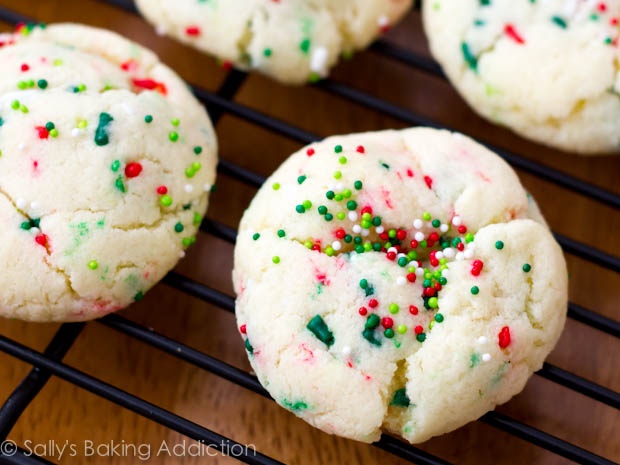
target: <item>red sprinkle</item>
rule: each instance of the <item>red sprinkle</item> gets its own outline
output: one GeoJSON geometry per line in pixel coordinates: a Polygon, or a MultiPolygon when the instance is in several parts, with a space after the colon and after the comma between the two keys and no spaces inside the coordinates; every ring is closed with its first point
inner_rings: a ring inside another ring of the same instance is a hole
{"type": "Polygon", "coordinates": [[[133,178],[139,176],[143,169],[141,164],[136,162],[131,162],[126,165],[125,170],[125,175],[129,178],[133,178]]]}
{"type": "Polygon", "coordinates": [[[356,150],[359,153],[363,153],[361,154],[365,153],[365,149],[364,146],[361,145],[357,147],[356,150]]]}
{"type": "Polygon", "coordinates": [[[367,213],[372,214],[373,210],[372,211],[372,207],[368,206],[364,206],[361,211],[361,214],[367,213]]]}
{"type": "Polygon", "coordinates": [[[166,186],[159,186],[157,189],[157,193],[160,195],[164,195],[167,194],[168,190],[166,186]]]}
{"type": "Polygon", "coordinates": [[[399,229],[396,234],[397,239],[401,241],[402,241],[406,238],[407,234],[405,230],[399,229]]]}
{"type": "Polygon", "coordinates": [[[467,232],[467,227],[464,225],[459,225],[457,229],[460,234],[463,234],[467,232]]]}
{"type": "Polygon", "coordinates": [[[417,325],[416,327],[415,325],[414,332],[417,334],[419,334],[423,332],[423,327],[421,325],[417,325]]]}
{"type": "Polygon", "coordinates": [[[346,232],[343,228],[339,228],[341,229],[336,230],[335,234],[336,238],[340,239],[344,239],[345,235],[346,237],[346,232]]]}
{"type": "Polygon", "coordinates": [[[46,127],[42,126],[36,126],[35,128],[38,134],[38,137],[41,139],[48,139],[49,135],[49,132],[46,127]]]}
{"type": "Polygon", "coordinates": [[[366,315],[368,311],[366,307],[363,306],[358,309],[358,313],[362,316],[364,316],[366,315]]]}
{"type": "Polygon", "coordinates": [[[507,36],[516,42],[520,44],[524,44],[526,42],[525,41],[522,36],[518,33],[512,24],[506,24],[504,28],[504,31],[507,36]]]}
{"type": "Polygon", "coordinates": [[[233,66],[231,61],[229,60],[224,60],[221,65],[223,69],[227,70],[227,71],[231,70],[233,66]]]}
{"type": "Polygon", "coordinates": [[[417,276],[416,277],[415,273],[408,273],[406,277],[408,281],[412,283],[416,282],[417,276]]]}
{"type": "Polygon", "coordinates": [[[312,148],[308,148],[306,151],[307,156],[309,156],[309,157],[315,154],[315,150],[312,148]]]}
{"type": "Polygon", "coordinates": [[[413,171],[412,170],[408,168],[406,172],[407,172],[407,176],[409,177],[413,177],[414,175],[413,171]]]}
{"type": "Polygon", "coordinates": [[[396,257],[396,253],[392,251],[390,253],[389,251],[386,255],[388,259],[394,261],[396,257]]]}
{"type": "Polygon", "coordinates": [[[29,65],[25,63],[21,65],[21,71],[24,72],[29,71],[30,69],[29,65]]]}
{"type": "Polygon", "coordinates": [[[604,2],[600,2],[597,6],[597,10],[600,12],[605,12],[607,9],[607,7],[605,3],[604,2]]]}
{"type": "Polygon", "coordinates": [[[186,35],[195,37],[200,35],[200,28],[197,26],[188,26],[185,30],[186,35]]]}
{"type": "Polygon", "coordinates": [[[242,324],[244,325],[241,325],[239,329],[242,334],[247,334],[247,329],[246,324],[242,324]]]}
{"type": "Polygon", "coordinates": [[[429,176],[424,176],[424,180],[428,188],[431,189],[432,187],[433,181],[431,177],[429,176]]]}
{"type": "Polygon", "coordinates": [[[417,240],[414,239],[410,241],[410,247],[415,249],[416,248],[420,245],[419,244],[417,240]]]}
{"type": "Polygon", "coordinates": [[[388,329],[393,327],[393,319],[390,317],[383,317],[381,320],[381,322],[382,326],[386,329],[388,329]]]}
{"type": "Polygon", "coordinates": [[[510,331],[508,326],[504,326],[501,330],[498,335],[498,344],[501,349],[506,348],[511,342],[511,338],[510,331]]]}
{"type": "Polygon", "coordinates": [[[371,308],[376,308],[378,306],[379,302],[375,299],[374,298],[369,300],[368,305],[371,308]]]}
{"type": "Polygon", "coordinates": [[[457,244],[457,250],[462,251],[463,251],[465,247],[464,245],[465,244],[461,242],[457,244]]]}
{"type": "Polygon", "coordinates": [[[133,86],[143,89],[150,90],[154,90],[164,95],[167,95],[167,89],[164,83],[156,81],[152,79],[132,79],[133,86]]]}
{"type": "Polygon", "coordinates": [[[125,71],[128,71],[136,69],[137,65],[136,61],[135,61],[132,59],[131,59],[124,62],[120,65],[121,69],[125,71]]]}
{"type": "Polygon", "coordinates": [[[417,315],[419,311],[419,310],[416,306],[412,305],[410,305],[409,308],[409,312],[413,315],[417,315]]]}
{"type": "Polygon", "coordinates": [[[472,264],[471,273],[474,276],[479,276],[482,270],[484,265],[482,261],[480,260],[474,260],[472,264]]]}
{"type": "Polygon", "coordinates": [[[40,233],[35,238],[35,242],[40,245],[46,248],[47,248],[48,244],[48,237],[46,234],[40,233]]]}

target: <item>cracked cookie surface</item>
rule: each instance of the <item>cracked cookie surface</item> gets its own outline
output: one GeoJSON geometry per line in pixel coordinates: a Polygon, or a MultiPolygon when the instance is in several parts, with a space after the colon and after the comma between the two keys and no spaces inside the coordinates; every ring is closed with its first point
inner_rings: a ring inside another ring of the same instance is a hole
{"type": "Polygon", "coordinates": [[[256,70],[287,83],[299,84],[325,77],[341,53],[349,54],[363,48],[400,18],[411,6],[412,0],[286,0],[282,1],[264,0],[137,0],[136,4],[144,16],[157,27],[159,32],[169,35],[217,57],[227,65],[232,64],[243,69],[256,70]]]}
{"type": "Polygon", "coordinates": [[[584,155],[620,153],[620,54],[619,37],[620,1],[586,1],[564,0],[533,1],[527,0],[424,0],[423,5],[423,19],[432,54],[439,62],[452,83],[474,110],[491,121],[508,127],[526,138],[570,152],[584,155]]]}
{"type": "Polygon", "coordinates": [[[294,153],[265,183],[242,218],[235,253],[234,284],[237,295],[237,319],[249,358],[260,381],[278,403],[323,431],[362,441],[375,441],[385,430],[417,443],[470,422],[519,392],[557,342],[565,320],[567,300],[566,264],[534,201],[527,195],[511,168],[490,151],[461,134],[420,128],[332,137],[294,153]]]}
{"type": "Polygon", "coordinates": [[[99,317],[137,301],[174,266],[195,239],[215,176],[216,142],[211,122],[201,105],[195,100],[181,79],[150,51],[111,32],[71,23],[46,26],[21,26],[16,33],[0,37],[0,160],[0,222],[3,227],[0,244],[0,316],[37,321],[78,321],[99,317]]]}

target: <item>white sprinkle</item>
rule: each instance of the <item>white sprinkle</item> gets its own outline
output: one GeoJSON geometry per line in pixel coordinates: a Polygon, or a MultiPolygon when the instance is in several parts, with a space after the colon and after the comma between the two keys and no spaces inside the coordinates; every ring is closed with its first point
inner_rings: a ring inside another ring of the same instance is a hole
{"type": "Polygon", "coordinates": [[[38,203],[36,202],[31,202],[30,206],[31,210],[37,210],[38,208],[38,203]]]}
{"type": "Polygon", "coordinates": [[[384,232],[384,228],[383,226],[379,226],[375,228],[376,233],[378,234],[382,234],[384,232]]]}
{"type": "Polygon", "coordinates": [[[440,251],[438,251],[437,253],[436,251],[435,258],[439,260],[440,259],[444,257],[444,254],[440,251]]]}
{"type": "Polygon", "coordinates": [[[212,188],[212,185],[207,183],[208,184],[204,184],[203,188],[205,192],[209,192],[212,188]]]}
{"type": "Polygon", "coordinates": [[[485,362],[487,362],[491,360],[491,355],[489,353],[486,353],[482,354],[482,360],[485,362]]]}
{"type": "Polygon", "coordinates": [[[354,233],[359,234],[362,230],[361,226],[359,224],[355,224],[352,229],[354,233]]]}
{"type": "Polygon", "coordinates": [[[73,128],[71,132],[71,134],[73,137],[77,137],[81,134],[81,130],[78,128],[73,128]]]}
{"type": "Polygon", "coordinates": [[[336,251],[338,251],[340,250],[342,246],[340,241],[334,241],[332,244],[332,248],[336,251]]]}
{"type": "Polygon", "coordinates": [[[180,251],[179,256],[180,258],[184,258],[186,254],[185,251],[180,251]]]}
{"type": "Polygon", "coordinates": [[[413,222],[413,224],[414,228],[419,229],[421,229],[423,225],[423,221],[420,219],[415,219],[413,222]]]}
{"type": "Polygon", "coordinates": [[[462,261],[464,259],[464,255],[462,251],[461,253],[460,251],[456,254],[455,259],[458,261],[462,261]]]}
{"type": "Polygon", "coordinates": [[[443,250],[443,256],[448,259],[450,259],[454,258],[455,254],[455,249],[453,248],[447,248],[443,250]]]}
{"type": "Polygon", "coordinates": [[[469,249],[468,249],[463,252],[463,254],[465,259],[469,259],[473,258],[473,250],[469,249]]]}
{"type": "Polygon", "coordinates": [[[363,229],[361,232],[361,236],[363,237],[367,237],[370,233],[370,230],[366,229],[363,229]]]}
{"type": "Polygon", "coordinates": [[[22,142],[18,146],[18,150],[22,151],[26,148],[26,144],[22,142]]]}
{"type": "Polygon", "coordinates": [[[389,18],[385,15],[382,15],[378,18],[377,23],[380,28],[382,28],[389,25],[390,23],[390,22],[389,18]]]}
{"type": "Polygon", "coordinates": [[[564,3],[564,16],[573,17],[575,14],[577,6],[577,0],[570,0],[564,3]]]}
{"type": "Polygon", "coordinates": [[[26,208],[27,203],[25,199],[21,198],[18,198],[16,201],[16,205],[18,209],[24,209],[25,206],[26,208]]]}
{"type": "Polygon", "coordinates": [[[327,68],[328,52],[327,48],[323,47],[316,47],[313,51],[311,57],[310,66],[311,70],[321,75],[327,72],[327,68]]]}
{"type": "Polygon", "coordinates": [[[425,272],[423,268],[421,267],[417,267],[415,271],[416,276],[420,277],[424,275],[425,272]]]}
{"type": "Polygon", "coordinates": [[[425,236],[424,233],[420,232],[416,232],[414,236],[415,240],[419,242],[423,240],[424,240],[425,236]]]}
{"type": "Polygon", "coordinates": [[[460,216],[454,216],[452,220],[452,224],[455,226],[457,226],[461,225],[462,221],[460,216]]]}
{"type": "Polygon", "coordinates": [[[343,183],[342,182],[338,182],[340,183],[337,183],[335,189],[338,191],[342,191],[344,187],[343,183]]]}
{"type": "Polygon", "coordinates": [[[184,189],[186,193],[190,193],[193,192],[194,188],[193,185],[189,184],[186,184],[184,187],[184,189]]]}
{"type": "Polygon", "coordinates": [[[402,253],[398,253],[400,254],[397,254],[397,259],[399,259],[403,257],[407,258],[406,257],[406,254],[402,253]]]}
{"type": "Polygon", "coordinates": [[[345,356],[349,356],[351,354],[352,350],[350,346],[344,346],[342,349],[342,354],[345,356]]]}
{"type": "Polygon", "coordinates": [[[387,251],[387,253],[393,253],[391,252],[396,253],[397,251],[398,250],[394,247],[390,247],[387,251]]]}
{"type": "Polygon", "coordinates": [[[400,286],[404,285],[406,282],[406,278],[402,276],[399,276],[396,281],[396,284],[400,286]]]}
{"type": "Polygon", "coordinates": [[[348,216],[349,220],[354,222],[355,221],[358,219],[358,216],[357,212],[353,211],[349,211],[348,216]]]}
{"type": "Polygon", "coordinates": [[[157,26],[155,30],[156,30],[156,34],[160,36],[163,36],[167,34],[167,29],[163,26],[159,25],[161,26],[157,26]]]}
{"type": "Polygon", "coordinates": [[[487,342],[487,338],[485,336],[482,336],[478,337],[476,342],[479,344],[485,344],[487,342]]]}
{"type": "Polygon", "coordinates": [[[447,224],[441,224],[440,227],[440,231],[444,233],[448,231],[449,227],[447,224]]]}

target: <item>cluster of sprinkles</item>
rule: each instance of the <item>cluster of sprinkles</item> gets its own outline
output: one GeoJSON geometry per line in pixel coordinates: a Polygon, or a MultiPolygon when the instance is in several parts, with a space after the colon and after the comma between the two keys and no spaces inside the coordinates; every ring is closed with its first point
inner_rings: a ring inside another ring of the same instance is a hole
{"type": "MultiPolygon", "coordinates": [[[[586,3],[585,7],[592,9],[587,17],[589,21],[600,23],[606,26],[608,32],[604,33],[601,39],[604,44],[617,47],[620,39],[619,17],[611,15],[606,1],[592,1],[586,3]]],[[[551,15],[548,19],[551,24],[558,28],[565,30],[571,28],[571,21],[575,15],[577,6],[577,2],[569,2],[564,11],[551,15]]],[[[506,22],[503,27],[503,35],[516,44],[520,45],[524,45],[529,41],[517,24],[506,22]]],[[[463,60],[472,71],[477,72],[478,66],[478,57],[468,42],[465,41],[461,43],[461,51],[463,60]]],[[[493,0],[479,0],[480,12],[483,13],[487,7],[493,6],[493,0]]],[[[487,25],[487,20],[479,18],[475,18],[473,23],[476,28],[481,28],[487,25]]],[[[434,5],[435,9],[439,9],[439,4],[437,1],[434,5]]],[[[527,0],[532,4],[536,3],[536,0],[527,0]]]]}
{"type": "MultiPolygon", "coordinates": [[[[343,181],[343,170],[348,162],[347,156],[363,156],[367,150],[361,144],[346,152],[339,143],[333,147],[333,154],[340,168],[331,173],[335,182],[323,193],[324,201],[317,205],[308,199],[302,201],[294,207],[294,215],[319,215],[321,220],[331,225],[333,240],[326,243],[319,239],[309,239],[302,243],[306,248],[326,255],[379,253],[402,270],[396,278],[398,287],[422,283],[421,299],[405,305],[380,298],[370,277],[362,277],[357,284],[364,303],[356,310],[361,318],[361,334],[370,345],[378,347],[390,339],[397,348],[401,347],[403,338],[412,337],[419,343],[423,343],[434,326],[443,322],[445,317],[440,308],[440,294],[449,281],[449,264],[454,261],[466,261],[470,263],[469,273],[474,283],[470,290],[472,298],[484,292],[478,279],[485,271],[485,262],[475,257],[474,236],[457,213],[447,222],[425,211],[408,225],[389,227],[370,205],[364,205],[358,200],[365,187],[363,179],[356,179],[348,186],[343,181]]],[[[335,335],[318,313],[307,324],[307,329],[329,348],[335,342],[335,335]]],[[[503,350],[511,344],[510,331],[506,325],[498,336],[498,347],[503,350]]],[[[300,172],[294,182],[300,186],[310,181],[308,175],[300,172]]],[[[494,242],[494,247],[499,254],[507,246],[499,239],[494,242]]],[[[428,176],[420,176],[430,190],[434,180],[428,176]]],[[[307,158],[316,155],[315,148],[310,147],[306,149],[307,158]]],[[[286,238],[286,230],[281,228],[276,233],[279,238],[286,238]]],[[[527,263],[521,266],[524,273],[531,272],[531,265],[527,263]]],[[[278,192],[282,185],[275,181],[270,188],[278,192]]],[[[252,239],[257,242],[261,237],[260,233],[252,231],[252,239]]],[[[280,256],[272,256],[273,265],[281,262],[280,256]]],[[[481,356],[484,362],[491,358],[488,354],[481,356]]],[[[409,168],[406,175],[413,178],[414,174],[409,168]]],[[[397,395],[397,405],[402,399],[402,393],[397,395]]],[[[324,281],[326,276],[316,278],[324,281]]]]}

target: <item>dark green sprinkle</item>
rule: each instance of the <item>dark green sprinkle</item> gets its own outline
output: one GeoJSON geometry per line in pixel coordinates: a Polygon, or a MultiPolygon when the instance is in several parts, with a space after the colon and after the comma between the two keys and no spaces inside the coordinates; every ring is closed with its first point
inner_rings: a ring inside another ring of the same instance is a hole
{"type": "Polygon", "coordinates": [[[381,218],[377,216],[372,219],[372,224],[375,226],[380,226],[382,222],[381,218]]]}
{"type": "Polygon", "coordinates": [[[248,338],[247,340],[246,338],[245,343],[245,348],[252,356],[254,351],[254,350],[248,338]]]}
{"type": "Polygon", "coordinates": [[[284,230],[283,229],[279,229],[277,232],[277,234],[280,238],[285,237],[286,234],[284,230]]]}
{"type": "Polygon", "coordinates": [[[376,314],[373,313],[368,316],[365,325],[365,329],[373,329],[379,326],[380,322],[380,317],[376,314]]]}
{"type": "Polygon", "coordinates": [[[395,391],[393,398],[390,403],[390,405],[393,405],[401,407],[408,407],[410,404],[410,400],[407,395],[406,392],[406,388],[402,388],[395,391]]]}
{"type": "Polygon", "coordinates": [[[305,208],[302,204],[296,206],[296,211],[301,214],[305,212],[305,208]]]}
{"type": "Polygon", "coordinates": [[[299,184],[301,184],[308,178],[304,175],[302,175],[297,178],[298,185],[299,184]]]}
{"type": "Polygon", "coordinates": [[[440,220],[439,219],[435,219],[432,221],[432,225],[434,228],[438,228],[441,224],[440,220]]]}
{"type": "Polygon", "coordinates": [[[283,399],[282,402],[283,406],[288,409],[294,412],[307,409],[308,407],[307,403],[302,401],[292,402],[288,401],[287,399],[283,399]]]}
{"type": "Polygon", "coordinates": [[[525,273],[526,271],[526,273],[530,271],[531,271],[531,265],[527,263],[525,264],[524,264],[522,268],[525,273]]]}
{"type": "Polygon", "coordinates": [[[145,294],[141,291],[140,291],[134,295],[134,301],[138,302],[139,301],[143,299],[144,295],[145,294]]]}
{"type": "Polygon", "coordinates": [[[325,220],[327,221],[331,221],[333,219],[333,215],[330,213],[326,213],[324,216],[325,220]]]}
{"type": "Polygon", "coordinates": [[[258,240],[260,238],[260,234],[258,233],[254,233],[252,237],[254,241],[258,240]]]}
{"type": "Polygon", "coordinates": [[[94,141],[99,146],[104,146],[109,143],[108,126],[113,120],[113,118],[109,113],[102,112],[99,116],[99,123],[97,128],[95,132],[95,136],[94,141]]]}
{"type": "Polygon", "coordinates": [[[357,202],[353,200],[349,200],[346,205],[348,210],[352,211],[356,210],[357,206],[357,202]]]}
{"type": "Polygon", "coordinates": [[[195,146],[193,149],[194,153],[197,155],[201,154],[203,149],[199,146],[195,146]]]}
{"type": "Polygon", "coordinates": [[[121,192],[125,193],[126,191],[125,186],[123,182],[122,176],[118,176],[116,180],[115,181],[115,187],[121,192]]]}
{"type": "Polygon", "coordinates": [[[326,192],[326,198],[330,200],[334,199],[335,195],[336,194],[332,191],[330,190],[326,192]]]}
{"type": "Polygon", "coordinates": [[[426,334],[424,333],[419,333],[421,334],[417,334],[416,337],[417,341],[422,343],[423,342],[424,342],[426,338],[426,334]]]}
{"type": "Polygon", "coordinates": [[[562,28],[565,29],[567,28],[567,22],[562,17],[558,16],[553,16],[552,19],[553,23],[562,28]]]}
{"type": "Polygon", "coordinates": [[[310,321],[307,325],[307,327],[318,339],[324,343],[329,347],[334,343],[334,337],[332,333],[323,319],[320,315],[315,315],[310,321]]]}
{"type": "Polygon", "coordinates": [[[347,234],[348,235],[345,235],[344,239],[345,243],[351,243],[353,241],[353,237],[351,235],[347,234]]]}
{"type": "Polygon", "coordinates": [[[147,115],[144,117],[144,121],[147,123],[151,123],[153,120],[153,116],[151,115],[147,115]]]}
{"type": "Polygon", "coordinates": [[[38,80],[37,84],[40,89],[46,89],[48,85],[48,82],[44,79],[40,79],[42,80],[38,80]]]}
{"type": "Polygon", "coordinates": [[[479,293],[479,287],[477,286],[473,286],[470,291],[471,291],[471,294],[476,295],[479,293]]]}
{"type": "Polygon", "coordinates": [[[464,41],[461,45],[462,54],[465,61],[471,70],[477,71],[477,67],[478,61],[477,57],[472,53],[470,49],[468,44],[464,41]]]}
{"type": "Polygon", "coordinates": [[[390,339],[394,337],[394,333],[393,329],[389,328],[384,331],[384,335],[385,337],[390,339]]]}
{"type": "Polygon", "coordinates": [[[317,208],[319,214],[324,215],[328,212],[328,211],[327,207],[322,205],[323,206],[319,206],[318,209],[317,208]]]}
{"type": "Polygon", "coordinates": [[[180,222],[176,224],[174,228],[175,230],[175,232],[180,233],[184,231],[184,227],[182,223],[181,224],[180,222]]]}
{"type": "Polygon", "coordinates": [[[357,191],[358,190],[362,189],[363,185],[362,181],[357,180],[357,181],[354,182],[354,187],[357,191]]]}
{"type": "Polygon", "coordinates": [[[372,344],[376,346],[381,346],[381,341],[377,340],[374,333],[374,329],[367,328],[363,330],[362,334],[364,338],[372,344]]]}
{"type": "Polygon", "coordinates": [[[495,244],[495,248],[499,250],[502,250],[504,246],[504,243],[501,241],[497,241],[495,244]]]}
{"type": "Polygon", "coordinates": [[[337,153],[341,153],[343,149],[341,145],[337,145],[334,147],[334,151],[337,153]]]}

